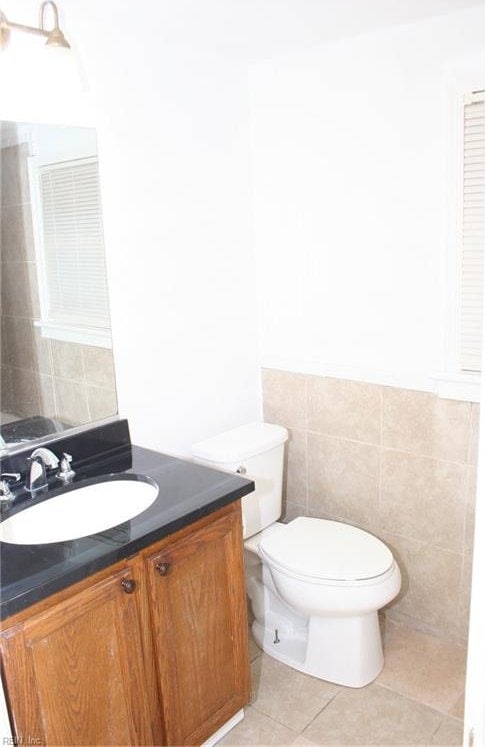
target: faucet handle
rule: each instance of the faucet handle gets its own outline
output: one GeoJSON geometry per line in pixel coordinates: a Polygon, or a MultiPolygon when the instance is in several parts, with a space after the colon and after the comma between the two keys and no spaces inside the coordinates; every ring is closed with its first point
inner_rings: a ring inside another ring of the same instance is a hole
{"type": "Polygon", "coordinates": [[[0,501],[4,501],[11,500],[14,496],[10,488],[10,483],[16,483],[20,481],[21,477],[21,473],[1,473],[0,478],[0,501]]]}
{"type": "Polygon", "coordinates": [[[60,461],[60,467],[56,477],[66,483],[72,480],[76,473],[71,467],[72,457],[69,453],[64,453],[60,461]]]}

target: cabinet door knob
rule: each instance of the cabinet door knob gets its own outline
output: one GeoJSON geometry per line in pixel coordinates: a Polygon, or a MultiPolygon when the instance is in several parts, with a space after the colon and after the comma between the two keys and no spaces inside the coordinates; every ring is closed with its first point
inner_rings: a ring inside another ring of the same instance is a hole
{"type": "Polygon", "coordinates": [[[156,565],[156,569],[158,572],[160,576],[164,576],[168,575],[169,571],[170,571],[171,565],[169,562],[163,562],[156,565]]]}
{"type": "Polygon", "coordinates": [[[131,594],[135,591],[136,585],[136,584],[135,580],[131,579],[124,579],[121,581],[121,585],[126,594],[131,594]]]}

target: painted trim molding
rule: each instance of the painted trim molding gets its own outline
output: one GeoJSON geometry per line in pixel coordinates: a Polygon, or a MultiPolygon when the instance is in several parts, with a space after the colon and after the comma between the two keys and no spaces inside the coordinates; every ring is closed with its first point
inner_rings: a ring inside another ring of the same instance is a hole
{"type": "Polygon", "coordinates": [[[87,345],[109,349],[112,348],[111,334],[109,329],[101,328],[92,328],[54,322],[40,320],[34,322],[34,326],[41,328],[41,337],[62,341],[87,345]]]}
{"type": "Polygon", "coordinates": [[[480,373],[468,373],[462,372],[455,374],[444,372],[436,374],[430,377],[435,383],[435,393],[441,398],[467,401],[480,403],[481,387],[481,378],[480,373]]]}
{"type": "Polygon", "coordinates": [[[368,383],[380,385],[433,393],[442,398],[476,402],[480,402],[480,374],[433,372],[427,375],[419,372],[407,371],[396,372],[382,369],[375,369],[327,363],[320,361],[306,361],[302,359],[276,355],[263,355],[261,364],[263,368],[268,368],[303,374],[321,376],[368,383]]]}
{"type": "Polygon", "coordinates": [[[230,719],[221,727],[207,740],[203,743],[201,747],[213,747],[218,742],[231,730],[244,718],[244,709],[241,709],[230,719]]]}

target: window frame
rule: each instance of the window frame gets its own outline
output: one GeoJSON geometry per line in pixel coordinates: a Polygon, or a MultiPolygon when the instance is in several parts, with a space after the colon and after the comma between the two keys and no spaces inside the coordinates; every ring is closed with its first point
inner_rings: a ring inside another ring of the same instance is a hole
{"type": "MultiPolygon", "coordinates": [[[[49,296],[44,248],[40,180],[39,175],[40,169],[44,164],[39,164],[35,151],[35,144],[31,142],[28,163],[28,175],[30,191],[37,279],[40,313],[40,318],[32,323],[39,329],[43,338],[98,347],[112,349],[112,341],[111,328],[97,328],[87,325],[81,325],[65,323],[49,318],[49,296]]],[[[98,157],[83,157],[82,160],[86,160],[98,157]]]]}
{"type": "Polygon", "coordinates": [[[455,75],[452,79],[448,79],[446,87],[446,116],[448,121],[446,148],[447,154],[444,175],[446,188],[445,205],[447,219],[445,229],[446,233],[445,274],[443,308],[443,355],[442,370],[433,374],[437,393],[440,397],[476,402],[480,402],[481,385],[481,372],[467,372],[461,368],[460,352],[460,318],[461,296],[460,291],[462,250],[461,243],[462,232],[463,198],[464,145],[464,113],[465,97],[474,91],[485,90],[485,75],[482,68],[476,68],[455,75]]]}

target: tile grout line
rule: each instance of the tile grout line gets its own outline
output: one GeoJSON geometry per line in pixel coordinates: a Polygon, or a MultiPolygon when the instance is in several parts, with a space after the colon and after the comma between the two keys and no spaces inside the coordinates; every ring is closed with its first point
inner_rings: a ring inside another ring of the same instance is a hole
{"type": "MultiPolygon", "coordinates": [[[[255,706],[254,703],[250,703],[246,706],[244,706],[245,709],[249,708],[255,711],[260,715],[275,723],[277,725],[281,726],[291,732],[295,736],[290,744],[293,744],[294,739],[296,739],[302,733],[296,731],[290,727],[283,723],[277,719],[269,715],[255,706]]],[[[244,725],[244,720],[239,723],[244,725]]]]}
{"type": "Polygon", "coordinates": [[[309,494],[310,490],[309,485],[309,455],[308,422],[308,402],[309,398],[308,387],[308,377],[305,375],[305,515],[309,515],[309,494]]]}
{"type": "Polygon", "coordinates": [[[304,437],[305,441],[305,504],[305,515],[309,516],[309,496],[310,492],[309,477],[309,446],[308,431],[305,431],[304,437]]]}
{"type": "MultiPolygon", "coordinates": [[[[454,716],[448,711],[444,711],[425,702],[409,695],[401,692],[386,684],[374,681],[370,684],[394,693],[400,697],[413,703],[423,706],[436,714],[440,717],[440,721],[432,735],[433,736],[439,730],[445,719],[451,719],[459,725],[463,724],[463,720],[458,717],[454,716]]],[[[297,736],[305,736],[305,732],[312,724],[342,692],[353,691],[354,689],[341,686],[339,688],[319,710],[315,715],[301,730],[297,732],[297,736]]],[[[272,715],[271,716],[263,710],[259,709],[256,702],[250,705],[261,714],[290,730],[294,732],[296,731],[272,715]]],[[[461,694],[454,704],[458,702],[461,694]]]]}
{"type": "MultiPolygon", "coordinates": [[[[372,684],[385,689],[394,693],[415,703],[426,707],[437,713],[443,717],[448,717],[453,719],[463,724],[463,720],[458,717],[450,715],[449,711],[444,711],[434,706],[432,706],[425,702],[405,693],[403,693],[389,685],[384,683],[379,682],[375,680],[372,684]]],[[[461,694],[458,699],[454,703],[452,707],[456,704],[461,696],[461,694]]]]}
{"type": "Polygon", "coordinates": [[[61,418],[59,396],[55,385],[54,364],[54,359],[52,341],[50,338],[46,338],[45,337],[48,351],[51,384],[53,397],[55,418],[61,418]]]}
{"type": "Polygon", "coordinates": [[[419,458],[428,459],[448,464],[457,465],[465,467],[472,466],[466,461],[451,460],[405,449],[386,445],[382,443],[378,443],[371,441],[362,441],[357,439],[353,439],[346,436],[337,436],[329,433],[311,430],[307,430],[309,434],[319,436],[337,441],[343,441],[357,444],[365,446],[371,446],[375,448],[380,448],[386,451],[401,453],[419,458]]]}
{"type": "Polygon", "coordinates": [[[464,730],[464,722],[448,714],[444,716],[440,723],[436,728],[432,735],[431,734],[432,738],[436,735],[439,730],[444,723],[444,722],[447,717],[458,721],[462,724],[464,730]]]}
{"type": "Polygon", "coordinates": [[[260,714],[279,725],[282,726],[295,734],[295,737],[300,736],[302,732],[298,731],[298,732],[293,729],[286,724],[274,717],[269,715],[264,711],[257,707],[256,703],[251,703],[248,705],[260,714]]]}
{"type": "Polygon", "coordinates": [[[470,402],[470,407],[468,427],[468,434],[467,457],[467,464],[471,464],[470,463],[472,440],[472,435],[473,413],[473,403],[470,402]]]}
{"type": "Polygon", "coordinates": [[[399,533],[381,525],[377,526],[371,526],[362,522],[357,522],[347,517],[335,515],[328,512],[321,512],[330,520],[342,522],[365,529],[367,531],[377,536],[382,532],[397,538],[411,541],[420,545],[428,547],[463,559],[463,553],[459,550],[450,549],[443,546],[431,543],[427,541],[399,533]]]}
{"type": "Polygon", "coordinates": [[[383,464],[383,424],[384,396],[383,389],[381,386],[380,391],[380,431],[379,466],[378,489],[378,499],[377,512],[379,524],[382,524],[382,486],[383,464]]]}
{"type": "Polygon", "coordinates": [[[335,699],[345,688],[341,687],[323,706],[317,713],[299,733],[298,736],[304,736],[304,733],[311,725],[335,699]]]}
{"type": "Polygon", "coordinates": [[[470,486],[472,479],[472,474],[476,468],[471,462],[472,439],[473,429],[473,403],[470,403],[469,424],[467,459],[467,470],[465,487],[464,518],[462,533],[462,559],[460,573],[460,583],[459,600],[456,623],[458,627],[462,618],[463,610],[463,597],[465,590],[464,581],[466,556],[467,550],[473,551],[473,538],[471,548],[468,548],[466,542],[469,519],[470,486]]]}
{"type": "Polygon", "coordinates": [[[423,629],[412,624],[418,620],[407,614],[400,611],[390,610],[385,613],[386,618],[392,623],[408,628],[420,634],[430,636],[435,638],[441,642],[466,650],[466,641],[459,636],[451,638],[446,636],[443,636],[439,629],[432,626],[428,628],[430,624],[423,621],[417,621],[422,623],[423,629]],[[396,613],[399,617],[393,617],[396,613]]]}
{"type": "Polygon", "coordinates": [[[466,538],[467,534],[468,524],[468,516],[469,500],[470,488],[472,480],[472,472],[474,469],[473,465],[468,464],[465,485],[464,517],[462,532],[462,546],[463,566],[467,549],[473,550],[473,540],[471,548],[467,548],[466,538]]]}
{"type": "MultiPolygon", "coordinates": [[[[364,527],[372,533],[388,532],[395,536],[396,540],[408,540],[416,544],[417,550],[429,544],[425,539],[416,538],[413,532],[401,532],[399,526],[383,527],[382,520],[384,489],[384,459],[387,451],[390,457],[394,452],[396,461],[400,457],[404,463],[407,456],[409,461],[421,459],[426,461],[420,463],[430,468],[448,465],[454,466],[456,474],[463,477],[467,485],[471,479],[472,468],[469,461],[472,435],[473,406],[469,402],[463,415],[468,416],[468,430],[461,442],[461,451],[466,452],[464,457],[458,452],[458,459],[450,459],[413,449],[414,441],[410,441],[410,448],[402,448],[386,445],[387,435],[383,433],[387,410],[386,393],[389,387],[379,386],[379,420],[373,419],[374,425],[379,424],[379,437],[371,441],[328,433],[328,425],[324,425],[322,430],[314,430],[316,424],[310,416],[310,401],[318,392],[313,393],[313,375],[299,374],[300,382],[300,392],[304,405],[304,418],[299,421],[304,427],[298,426],[294,430],[300,430],[305,448],[305,462],[302,476],[305,482],[304,509],[310,515],[313,503],[312,496],[312,470],[310,452],[314,437],[316,446],[320,437],[322,445],[327,441],[329,445],[342,443],[342,449],[347,443],[350,452],[352,443],[379,448],[379,460],[376,465],[377,491],[377,526],[372,522],[355,522],[355,515],[352,520],[347,516],[339,517],[338,520],[364,527]]],[[[463,524],[463,534],[459,531],[457,535],[457,547],[448,547],[442,544],[431,544],[431,548],[438,552],[445,561],[447,556],[454,564],[462,585],[465,565],[465,537],[466,523],[462,518],[463,524]]],[[[337,518],[326,512],[317,510],[312,515],[320,515],[324,518],[337,518]]],[[[284,369],[272,369],[283,374],[291,373],[294,377],[296,372],[289,372],[284,369]]],[[[442,637],[439,631],[429,630],[428,634],[442,637]]],[[[321,381],[331,377],[317,376],[321,381]]],[[[284,402],[280,403],[285,411],[284,402]]],[[[315,497],[315,509],[318,508],[315,497]]],[[[419,630],[419,625],[413,627],[419,630]]],[[[326,405],[323,401],[324,412],[326,405]]]]}

